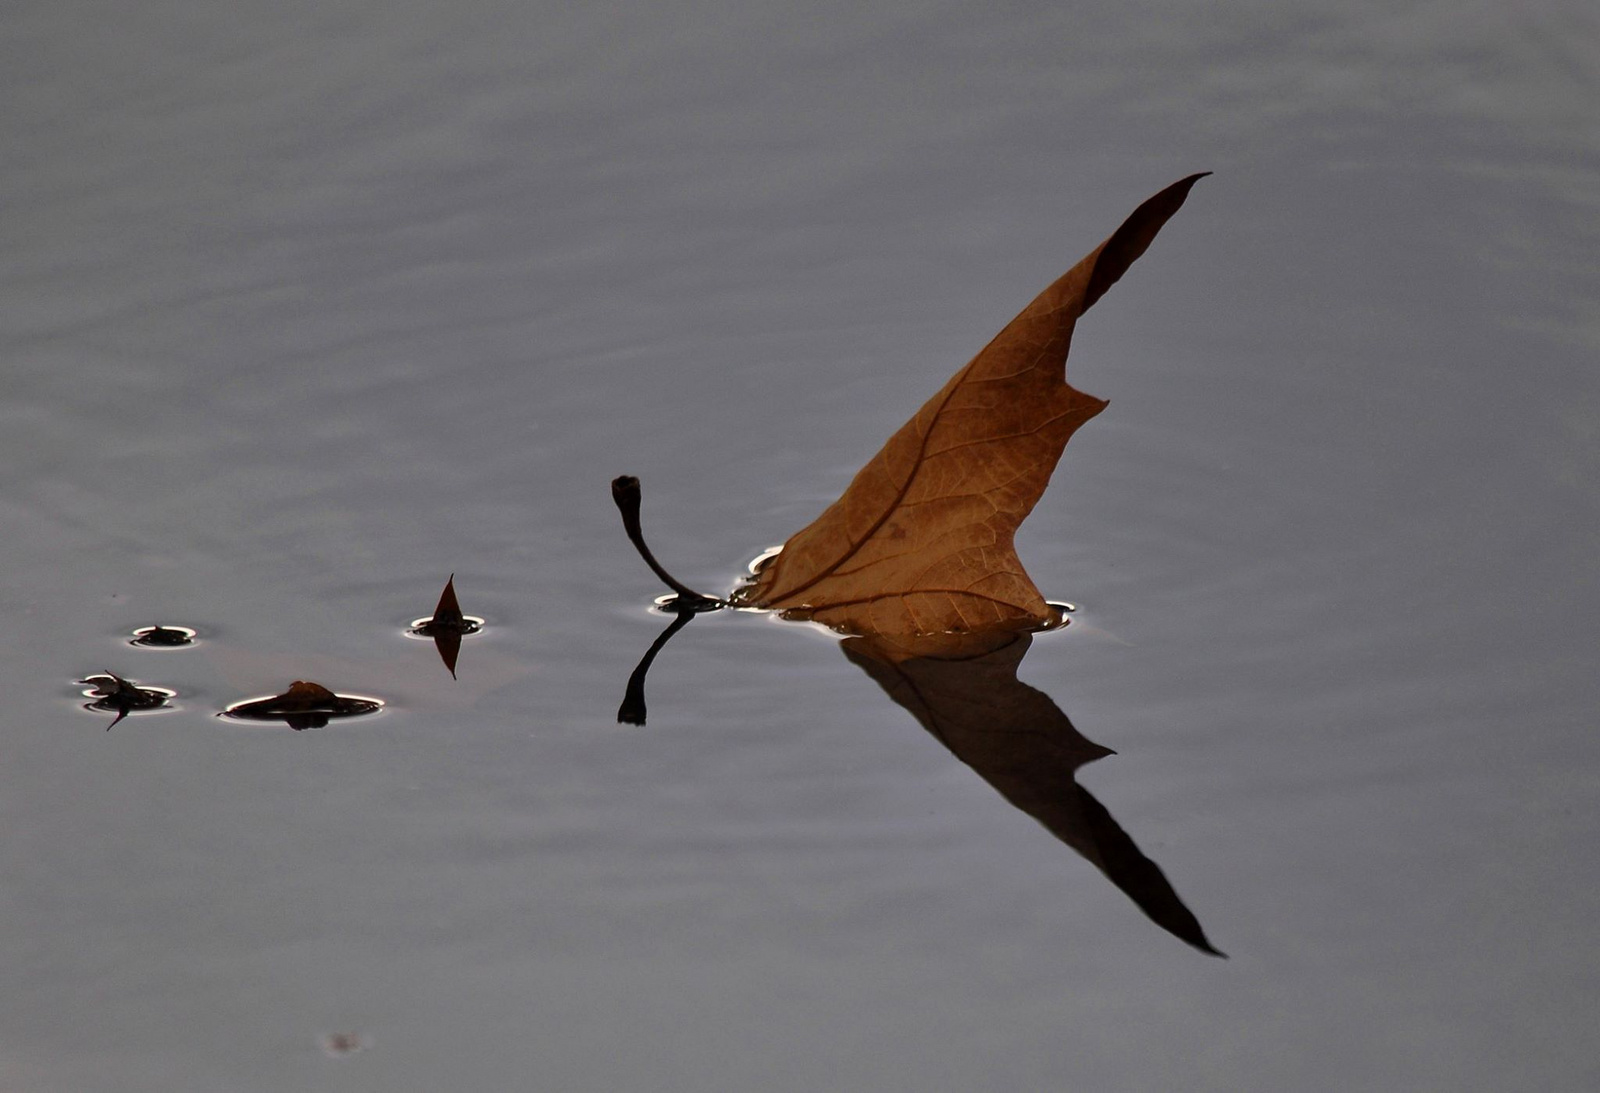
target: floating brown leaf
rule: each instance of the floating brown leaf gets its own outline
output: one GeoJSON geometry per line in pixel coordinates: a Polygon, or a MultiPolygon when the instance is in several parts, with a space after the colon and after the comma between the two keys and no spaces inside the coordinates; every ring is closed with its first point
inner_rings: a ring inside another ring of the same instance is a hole
{"type": "Polygon", "coordinates": [[[329,689],[314,682],[297,680],[292,682],[288,690],[283,694],[267,701],[278,711],[302,712],[319,709],[329,709],[339,701],[339,697],[329,689]]]}
{"type": "Polygon", "coordinates": [[[906,424],[859,473],[837,502],[792,538],[738,599],[854,633],[925,633],[1036,626],[1049,620],[1049,608],[1014,552],[1013,533],[1041,496],[1066,444],[1077,428],[1108,404],[1066,384],[1064,366],[1076,321],[1142,254],[1203,173],[1179,181],[1142,204],[1113,235],[1036,298],[906,424]]]}
{"type": "Polygon", "coordinates": [[[325,727],[331,719],[357,716],[381,709],[383,702],[374,699],[338,694],[315,682],[295,680],[284,693],[266,698],[235,704],[223,711],[230,718],[254,721],[283,721],[296,730],[325,727]]]}

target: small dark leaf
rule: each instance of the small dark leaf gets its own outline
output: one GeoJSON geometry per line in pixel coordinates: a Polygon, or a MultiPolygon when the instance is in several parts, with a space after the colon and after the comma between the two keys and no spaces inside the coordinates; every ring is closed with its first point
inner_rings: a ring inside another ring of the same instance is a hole
{"type": "Polygon", "coordinates": [[[107,731],[126,717],[130,711],[154,709],[164,706],[175,692],[160,688],[145,688],[110,672],[87,676],[77,682],[92,688],[84,694],[96,700],[85,705],[88,709],[116,714],[107,731]]]}
{"type": "Polygon", "coordinates": [[[194,643],[195,633],[192,629],[185,627],[172,627],[157,625],[134,630],[130,643],[136,646],[160,648],[170,648],[186,646],[194,643]]]}
{"type": "Polygon", "coordinates": [[[373,712],[384,706],[379,700],[357,696],[340,695],[317,683],[297,680],[283,694],[236,704],[226,709],[224,715],[235,719],[255,721],[283,721],[296,730],[325,727],[331,719],[352,717],[373,712]]]}
{"type": "Polygon", "coordinates": [[[478,632],[482,628],[483,620],[463,615],[458,603],[451,574],[431,617],[413,624],[413,633],[433,638],[441,659],[454,679],[462,636],[478,632]]]}
{"type": "Polygon", "coordinates": [[[442,629],[452,629],[459,633],[465,632],[466,621],[458,603],[453,583],[453,574],[451,574],[437,604],[430,624],[436,633],[442,629]]]}

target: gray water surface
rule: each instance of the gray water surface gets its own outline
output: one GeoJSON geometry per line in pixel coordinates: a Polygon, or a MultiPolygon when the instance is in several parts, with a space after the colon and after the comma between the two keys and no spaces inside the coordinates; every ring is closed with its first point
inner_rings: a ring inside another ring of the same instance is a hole
{"type": "Polygon", "coordinates": [[[12,5],[2,38],[0,538],[5,760],[0,765],[0,1088],[56,1091],[495,1090],[1579,1090],[1600,1085],[1591,1039],[1597,1013],[1597,551],[1600,547],[1600,20],[1589,5],[1344,4],[856,5],[325,3],[12,5]],[[920,727],[826,633],[742,612],[696,618],[656,659],[645,727],[615,723],[628,674],[668,619],[649,608],[660,588],[623,537],[606,483],[637,473],[653,548],[689,584],[725,592],[752,556],[812,520],[883,441],[1008,319],[1154,191],[1193,171],[1212,170],[1147,254],[1079,325],[1068,375],[1112,406],[1077,435],[1017,547],[1045,594],[1080,605],[1071,627],[1035,638],[1018,672],[1109,756],[1076,777],[1167,879],[1227,961],[1186,946],[920,727]],[[387,701],[382,713],[303,732],[219,720],[217,710],[300,679],[387,701]],[[485,618],[451,678],[429,644],[403,635],[454,572],[463,611],[485,618]],[[71,681],[104,670],[179,692],[172,710],[133,714],[108,733],[71,681]],[[127,636],[157,622],[196,628],[195,648],[142,651],[127,636]]]}

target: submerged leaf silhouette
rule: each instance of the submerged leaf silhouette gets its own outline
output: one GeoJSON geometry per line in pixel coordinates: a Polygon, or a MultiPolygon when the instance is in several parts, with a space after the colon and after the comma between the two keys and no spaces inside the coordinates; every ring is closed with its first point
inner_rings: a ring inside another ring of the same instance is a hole
{"type": "Polygon", "coordinates": [[[1049,696],[1017,680],[1015,671],[1033,641],[1028,632],[992,631],[986,634],[848,637],[841,643],[845,654],[965,764],[974,770],[1010,803],[1032,817],[1094,865],[1159,926],[1204,952],[1220,956],[1157,865],[1144,855],[1103,806],[1074,779],[1078,767],[1115,752],[1083,737],[1049,696]]]}
{"type": "Polygon", "coordinates": [[[740,602],[858,633],[925,633],[1036,626],[1049,620],[1049,608],[1014,552],[1013,533],[1041,496],[1065,446],[1076,429],[1108,404],[1065,383],[1064,366],[1076,320],[1131,266],[1180,206],[1201,173],[1184,178],[1143,203],[1114,234],[1037,297],[929,401],[856,476],[842,496],[811,524],[794,535],[737,598],[740,602]]]}

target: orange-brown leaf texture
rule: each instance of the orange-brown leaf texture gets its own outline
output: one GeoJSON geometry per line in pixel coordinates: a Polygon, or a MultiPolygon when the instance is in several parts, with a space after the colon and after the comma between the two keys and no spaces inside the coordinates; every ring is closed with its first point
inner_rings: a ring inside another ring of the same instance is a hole
{"type": "Polygon", "coordinates": [[[857,634],[967,632],[1041,625],[1049,619],[1049,608],[1014,552],[1013,533],[1039,500],[1068,440],[1077,428],[1108,404],[1067,384],[1064,367],[1076,321],[1139,258],[1203,173],[1176,182],[1141,205],[1114,234],[1036,298],[926,404],[856,476],[839,500],[793,537],[740,595],[741,601],[857,634]]]}

